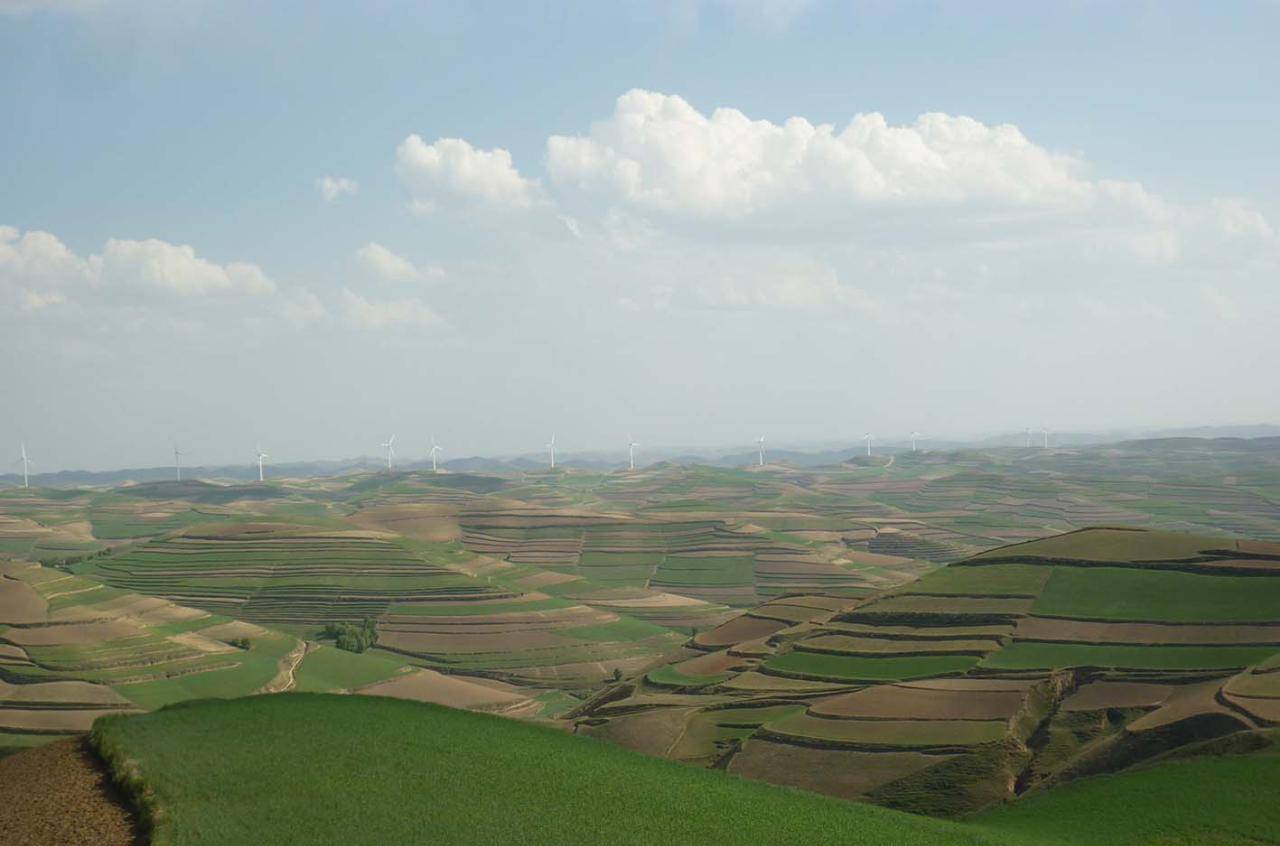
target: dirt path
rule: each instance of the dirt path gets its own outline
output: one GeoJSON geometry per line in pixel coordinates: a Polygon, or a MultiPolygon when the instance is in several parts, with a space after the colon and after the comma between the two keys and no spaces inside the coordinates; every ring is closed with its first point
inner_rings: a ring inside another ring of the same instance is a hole
{"type": "Polygon", "coordinates": [[[134,816],[107,778],[104,768],[82,740],[66,740],[23,752],[0,760],[0,846],[140,846],[144,842],[137,830],[134,816]]]}
{"type": "Polygon", "coordinates": [[[296,686],[295,672],[307,654],[315,648],[315,644],[303,641],[299,641],[298,645],[280,661],[280,670],[274,678],[256,692],[261,693],[276,693],[290,691],[296,686]]]}

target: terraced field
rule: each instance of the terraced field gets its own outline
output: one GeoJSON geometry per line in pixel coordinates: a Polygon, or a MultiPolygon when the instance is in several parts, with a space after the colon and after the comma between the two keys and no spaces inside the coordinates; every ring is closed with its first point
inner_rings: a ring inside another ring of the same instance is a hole
{"type": "Polygon", "coordinates": [[[648,751],[720,767],[739,774],[932,814],[965,814],[1043,785],[1122,768],[1187,744],[1216,737],[1248,736],[1279,724],[1280,676],[1280,545],[1138,530],[1095,529],[1000,548],[933,571],[916,582],[865,600],[839,600],[817,613],[787,617],[776,610],[804,598],[778,599],[689,640],[680,659],[615,687],[578,711],[579,730],[648,751]],[[758,722],[708,723],[720,710],[768,709],[758,722]],[[642,725],[651,735],[639,745],[642,725]]]}

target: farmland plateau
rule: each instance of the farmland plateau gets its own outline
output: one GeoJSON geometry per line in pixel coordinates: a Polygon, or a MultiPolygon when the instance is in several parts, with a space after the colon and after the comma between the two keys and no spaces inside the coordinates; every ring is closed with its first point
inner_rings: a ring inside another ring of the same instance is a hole
{"type": "MultiPolygon", "coordinates": [[[[1110,795],[1171,796],[1213,778],[1276,782],[1275,729],[1280,723],[1280,440],[1177,440],[1072,448],[900,452],[823,466],[650,465],[633,471],[373,472],[248,484],[223,481],[140,482],[107,487],[0,489],[0,750],[16,760],[88,736],[122,783],[148,786],[132,805],[158,817],[155,842],[242,842],[249,825],[262,843],[303,841],[344,815],[334,796],[364,796],[346,777],[370,767],[370,790],[415,767],[409,760],[356,754],[406,720],[424,770],[379,795],[386,818],[344,843],[399,841],[402,823],[432,826],[449,842],[493,842],[517,824],[536,842],[597,842],[606,822],[612,842],[651,842],[664,825],[675,842],[835,842],[851,826],[869,843],[1146,843],[1117,823],[1092,840],[1072,840],[1046,823],[1110,795]],[[564,756],[555,779],[603,780],[600,795],[584,785],[561,836],[484,809],[447,794],[453,816],[394,820],[400,790],[446,791],[441,775],[465,756],[507,755],[502,776],[468,771],[463,794],[535,792],[531,759],[564,756]],[[614,820],[590,814],[630,777],[679,820],[624,803],[614,820]],[[294,750],[251,779],[253,746],[235,747],[233,724],[259,725],[273,748],[294,750]],[[335,773],[287,800],[272,793],[299,768],[335,773]],[[326,755],[288,739],[293,711],[313,721],[326,755]],[[239,793],[247,790],[242,816],[225,817],[198,797],[239,793]],[[346,708],[369,710],[361,742],[339,756],[341,728],[366,720],[346,708]],[[733,826],[710,831],[711,807],[743,802],[733,826]],[[766,823],[786,806],[807,820],[770,832],[766,823]],[[304,801],[332,809],[305,822],[287,803],[304,801]],[[457,746],[430,740],[447,730],[457,746]]],[[[1161,843],[1193,843],[1200,824],[1222,843],[1266,842],[1274,811],[1219,820],[1173,817],[1161,843]]]]}

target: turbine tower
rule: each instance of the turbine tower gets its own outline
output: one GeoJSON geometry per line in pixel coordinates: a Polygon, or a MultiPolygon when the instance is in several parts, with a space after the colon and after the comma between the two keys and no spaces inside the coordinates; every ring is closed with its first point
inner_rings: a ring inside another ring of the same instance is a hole
{"type": "Polygon", "coordinates": [[[259,482],[264,482],[264,459],[269,457],[259,446],[257,449],[257,461],[259,473],[259,482]]]}
{"type": "Polygon", "coordinates": [[[640,444],[634,441],[631,435],[628,436],[629,466],[631,471],[635,471],[635,448],[640,444]]]}
{"type": "Polygon", "coordinates": [[[866,454],[869,458],[872,453],[872,443],[873,435],[869,432],[863,435],[863,439],[866,443],[866,454]]]}
{"type": "Polygon", "coordinates": [[[917,452],[917,441],[921,434],[917,431],[913,431],[911,434],[911,446],[912,452],[917,452]]]}
{"type": "Polygon", "coordinates": [[[1032,445],[1032,431],[1029,427],[1025,431],[1026,440],[1025,444],[1026,448],[1030,449],[1032,445]]]}
{"type": "Polygon", "coordinates": [[[176,477],[177,481],[181,481],[181,456],[186,454],[178,449],[176,441],[173,446],[173,451],[175,466],[176,477]]]}
{"type": "Polygon", "coordinates": [[[550,469],[555,470],[555,464],[556,450],[555,441],[555,437],[554,433],[551,437],[549,442],[546,446],[549,451],[550,465],[550,469]]]}
{"type": "Polygon", "coordinates": [[[433,474],[438,472],[437,465],[437,455],[443,450],[435,441],[433,435],[431,438],[431,447],[430,451],[432,466],[432,470],[433,474]]]}
{"type": "Polygon", "coordinates": [[[21,445],[21,460],[23,467],[23,488],[25,489],[29,487],[29,467],[30,461],[25,446],[25,441],[21,445]]]}
{"type": "Polygon", "coordinates": [[[1043,433],[1043,448],[1048,450],[1049,446],[1050,430],[1044,428],[1043,433]]]}
{"type": "Polygon", "coordinates": [[[763,466],[765,462],[764,459],[764,450],[765,438],[762,434],[756,441],[758,448],[758,462],[759,466],[763,466]]]}
{"type": "Polygon", "coordinates": [[[388,472],[391,472],[393,468],[394,444],[395,435],[393,433],[389,438],[387,442],[382,443],[381,446],[385,448],[387,452],[387,468],[388,472]]]}

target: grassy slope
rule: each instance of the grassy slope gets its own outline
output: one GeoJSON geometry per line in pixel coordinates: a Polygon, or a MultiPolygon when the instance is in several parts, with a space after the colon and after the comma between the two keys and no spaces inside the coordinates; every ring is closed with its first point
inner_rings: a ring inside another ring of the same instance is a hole
{"type": "Polygon", "coordinates": [[[1280,805],[1275,798],[1280,792],[1280,754],[1217,757],[1170,762],[1157,767],[1109,776],[1098,776],[1071,783],[979,815],[971,823],[985,830],[997,831],[1049,846],[1086,843],[1092,846],[1130,846],[1134,843],[1155,846],[1217,846],[1276,843],[1280,834],[1280,805]]]}
{"type": "Polygon", "coordinates": [[[173,844],[243,844],[342,843],[346,845],[401,843],[489,844],[493,843],[618,844],[686,843],[709,844],[996,844],[1017,842],[961,826],[738,779],[637,754],[600,742],[504,719],[397,700],[347,696],[290,694],[179,706],[138,718],[102,720],[94,733],[102,748],[135,759],[167,815],[173,844]]]}

